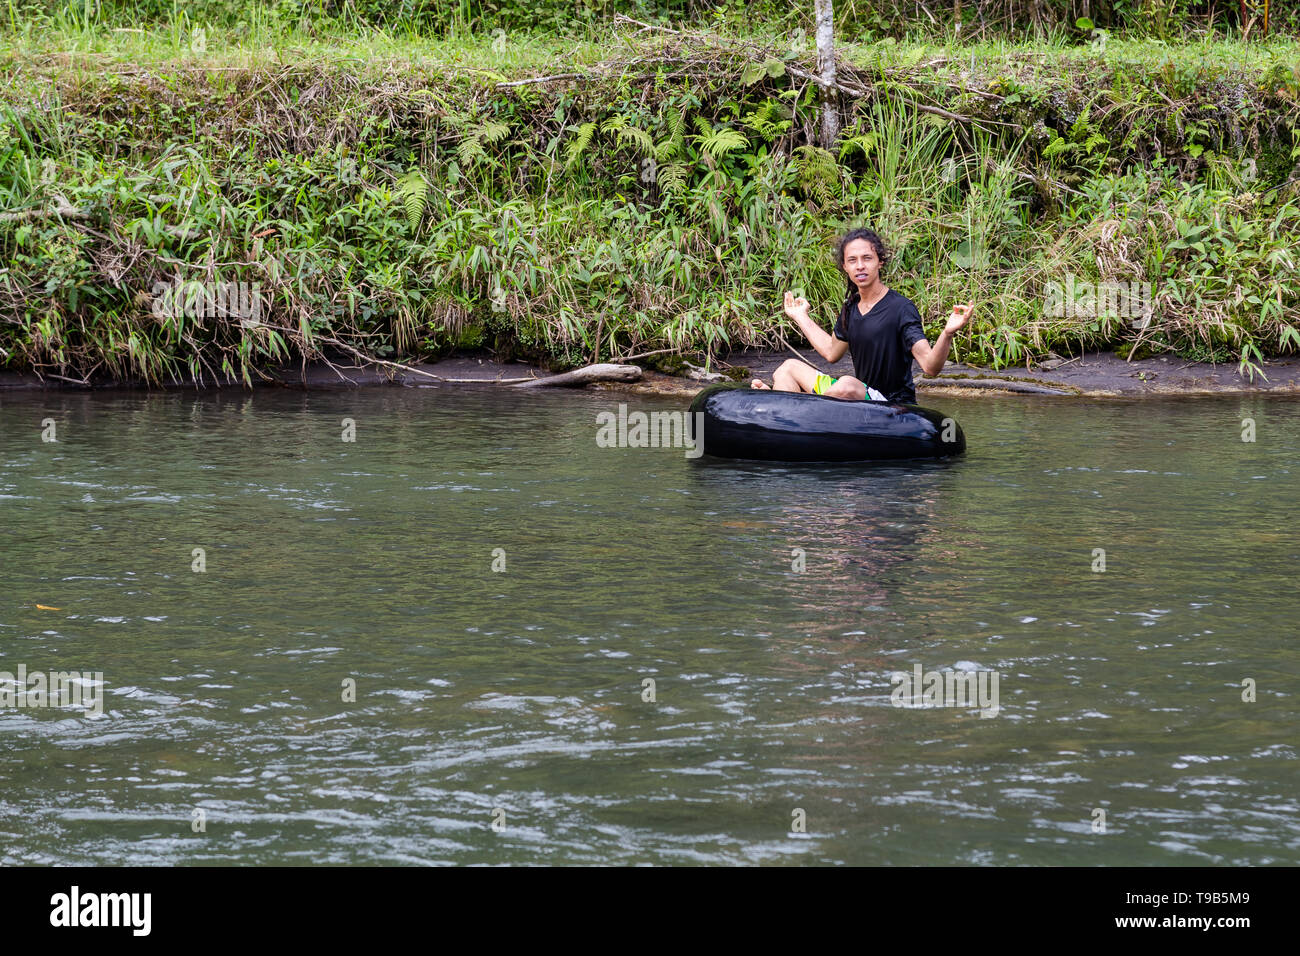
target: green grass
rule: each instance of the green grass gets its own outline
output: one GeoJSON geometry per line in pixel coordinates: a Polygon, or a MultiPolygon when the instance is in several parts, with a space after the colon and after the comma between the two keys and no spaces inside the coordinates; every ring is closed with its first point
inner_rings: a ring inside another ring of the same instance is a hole
{"type": "MultiPolygon", "coordinates": [[[[0,19],[0,52],[34,58],[76,55],[106,58],[145,67],[186,65],[263,67],[287,62],[355,62],[353,66],[382,68],[391,63],[423,62],[526,75],[553,65],[558,58],[569,64],[591,66],[609,57],[611,50],[646,48],[646,38],[598,21],[578,35],[531,34],[475,25],[448,36],[423,34],[405,24],[388,27],[332,21],[311,21],[309,28],[275,17],[254,5],[244,26],[237,28],[193,20],[181,9],[172,21],[127,27],[108,25],[97,18],[85,26],[69,12],[51,22],[0,19]],[[195,49],[196,30],[202,30],[202,53],[195,49]]],[[[851,35],[836,38],[840,56],[861,67],[893,72],[919,67],[943,77],[971,73],[992,75],[1007,69],[1035,69],[1034,57],[1051,57],[1036,70],[1049,76],[1059,67],[1087,65],[1136,66],[1150,72],[1172,58],[1181,69],[1205,76],[1261,71],[1282,60],[1295,64],[1300,38],[1282,33],[1247,43],[1220,35],[1193,35],[1173,41],[1123,36],[1108,39],[1104,48],[1063,34],[1037,39],[990,38],[973,41],[919,32],[901,41],[889,36],[858,43],[851,35]]],[[[713,23],[706,34],[724,41],[748,40],[779,51],[801,50],[807,58],[812,48],[811,37],[791,38],[789,31],[755,29],[752,21],[731,19],[713,23]]],[[[681,29],[699,35],[702,28],[687,26],[681,29]]]]}

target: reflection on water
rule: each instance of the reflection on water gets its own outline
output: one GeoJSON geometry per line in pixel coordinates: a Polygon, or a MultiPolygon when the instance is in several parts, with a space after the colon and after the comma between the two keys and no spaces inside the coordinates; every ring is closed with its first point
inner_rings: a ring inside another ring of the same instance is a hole
{"type": "MultiPolygon", "coordinates": [[[[0,671],[80,669],[105,673],[104,715],[96,720],[71,709],[0,708],[0,860],[7,862],[734,862],[1179,864],[1300,862],[1295,780],[1294,571],[1300,539],[1291,522],[1300,427],[1289,400],[1222,398],[1173,402],[943,401],[964,426],[970,449],[961,460],[827,468],[685,459],[679,449],[597,448],[596,415],[630,400],[626,393],[530,394],[432,389],[321,393],[6,396],[0,406],[0,581],[0,671]],[[991,720],[971,708],[893,708],[889,673],[923,669],[996,670],[1001,707],[991,720]],[[58,443],[40,441],[44,418],[57,421],[58,443]],[[1257,421],[1257,442],[1239,441],[1245,417],[1257,421]],[[806,811],[807,834],[791,833],[793,810],[806,811]],[[1106,809],[1107,833],[1093,832],[1095,809],[1106,809]]],[[[685,404],[636,398],[646,410],[685,404]]]]}

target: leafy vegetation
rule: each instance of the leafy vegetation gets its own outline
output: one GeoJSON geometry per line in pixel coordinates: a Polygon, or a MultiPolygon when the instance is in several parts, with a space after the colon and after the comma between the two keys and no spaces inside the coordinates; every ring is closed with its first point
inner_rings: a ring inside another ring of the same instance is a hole
{"type": "Polygon", "coordinates": [[[364,4],[259,7],[211,4],[244,19],[203,21],[204,4],[139,9],[131,28],[114,28],[127,4],[63,7],[43,27],[13,3],[0,57],[0,365],[77,379],[251,381],[273,364],[340,349],[396,359],[479,345],[560,365],[670,350],[712,355],[797,334],[779,311],[782,290],[800,288],[828,322],[844,286],[829,252],[847,225],[873,224],[897,252],[886,281],[915,300],[935,332],[955,300],[981,302],[958,357],[999,367],[1054,350],[1125,345],[1252,365],[1299,347],[1300,287],[1291,279],[1300,231],[1300,48],[1284,35],[1248,43],[1209,34],[1174,46],[1130,35],[1099,43],[1059,31],[1034,41],[897,39],[885,29],[841,49],[846,126],[833,151],[816,145],[812,50],[787,34],[587,28],[585,36],[489,32],[475,4],[447,40],[421,35],[417,21],[396,17],[373,29],[364,4]],[[1151,285],[1153,321],[1106,314],[1049,314],[1047,283],[1139,282],[1151,285]],[[159,289],[230,284],[256,288],[264,306],[256,322],[223,309],[158,310],[159,289]]]}

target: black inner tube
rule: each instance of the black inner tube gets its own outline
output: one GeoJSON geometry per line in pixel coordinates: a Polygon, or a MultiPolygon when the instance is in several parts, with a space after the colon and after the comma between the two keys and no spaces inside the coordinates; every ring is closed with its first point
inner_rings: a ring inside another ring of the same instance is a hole
{"type": "Polygon", "coordinates": [[[948,457],[965,452],[964,433],[953,417],[932,409],[889,402],[851,401],[806,393],[784,392],[725,383],[702,390],[690,405],[692,434],[696,442],[702,441],[704,454],[718,457],[793,462],[846,462],[948,457]]]}

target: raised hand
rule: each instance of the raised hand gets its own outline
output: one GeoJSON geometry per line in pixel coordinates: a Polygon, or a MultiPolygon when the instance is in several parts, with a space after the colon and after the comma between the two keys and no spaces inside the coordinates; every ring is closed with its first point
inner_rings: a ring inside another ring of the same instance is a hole
{"type": "Polygon", "coordinates": [[[966,325],[973,310],[973,301],[968,303],[955,305],[943,331],[952,336],[966,325]]]}
{"type": "Polygon", "coordinates": [[[800,317],[808,317],[809,313],[809,304],[808,300],[802,297],[795,297],[791,291],[786,291],[784,298],[784,310],[786,315],[795,321],[800,317]]]}

